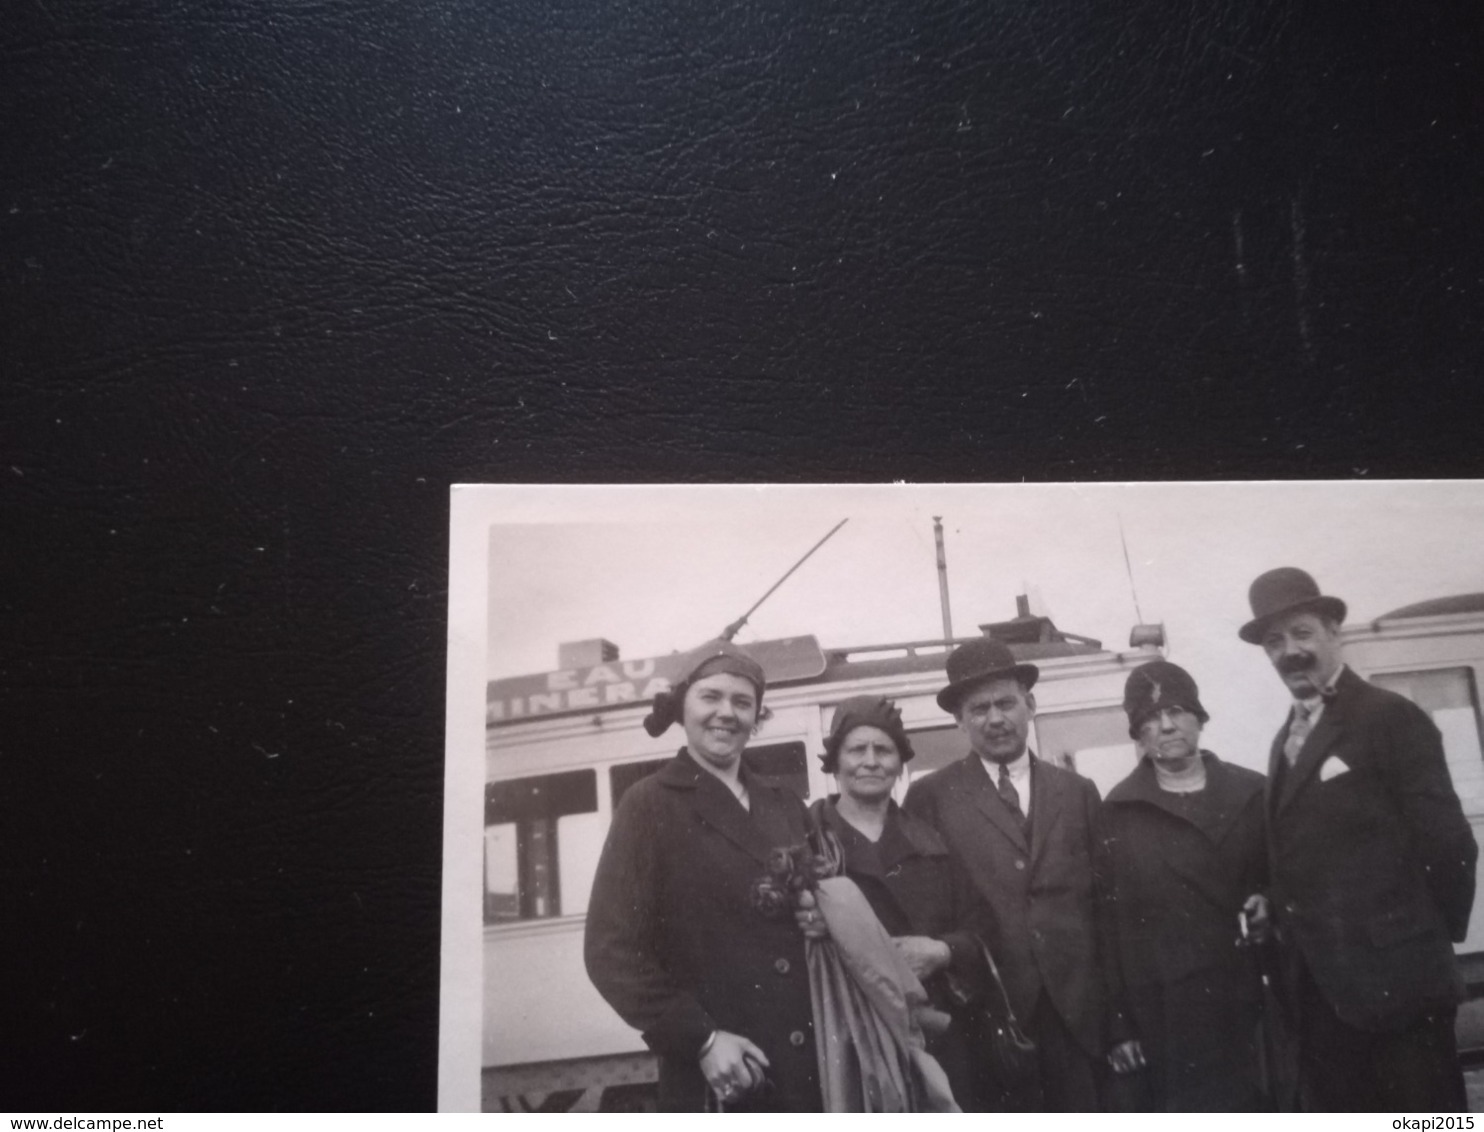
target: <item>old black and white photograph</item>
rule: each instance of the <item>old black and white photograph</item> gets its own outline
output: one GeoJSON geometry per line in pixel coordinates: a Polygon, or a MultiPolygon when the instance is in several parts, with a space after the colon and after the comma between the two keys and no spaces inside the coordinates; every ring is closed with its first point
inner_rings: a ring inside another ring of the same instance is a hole
{"type": "Polygon", "coordinates": [[[1474,912],[1484,776],[1478,683],[1484,664],[1484,492],[1478,482],[794,486],[454,487],[452,505],[440,1107],[496,1111],[1458,1112],[1484,1104],[1484,924],[1474,912]]]}
{"type": "Polygon", "coordinates": [[[1484,1108],[1484,928],[1477,907],[1481,414],[1484,367],[1484,27],[1479,0],[1367,5],[1304,0],[825,0],[263,0],[20,0],[0,24],[0,449],[0,925],[0,1109],[11,1119],[122,1118],[168,1132],[213,1132],[181,1114],[481,1112],[876,1110],[1319,1110],[1484,1108]]]}

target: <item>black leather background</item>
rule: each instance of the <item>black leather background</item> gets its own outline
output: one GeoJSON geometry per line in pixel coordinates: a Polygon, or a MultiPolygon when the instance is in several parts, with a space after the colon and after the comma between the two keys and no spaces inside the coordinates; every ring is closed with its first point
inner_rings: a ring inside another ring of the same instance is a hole
{"type": "Polygon", "coordinates": [[[13,0],[0,31],[0,796],[3,809],[0,1109],[428,1108],[435,1102],[447,488],[454,481],[956,479],[1479,475],[1484,170],[1478,5],[1122,0],[727,0],[356,0],[220,2],[13,0]]]}

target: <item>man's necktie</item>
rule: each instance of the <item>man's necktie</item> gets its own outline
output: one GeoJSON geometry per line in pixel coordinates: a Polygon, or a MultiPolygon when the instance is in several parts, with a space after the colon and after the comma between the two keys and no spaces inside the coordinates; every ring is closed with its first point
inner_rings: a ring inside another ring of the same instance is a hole
{"type": "Polygon", "coordinates": [[[1018,792],[1010,777],[1006,764],[1001,763],[998,767],[997,788],[999,795],[1015,816],[1020,825],[1024,827],[1026,819],[1020,801],[1018,792]]]}
{"type": "Polygon", "coordinates": [[[1312,729],[1311,707],[1300,700],[1294,703],[1293,713],[1284,747],[1284,753],[1290,765],[1294,763],[1312,729]]]}

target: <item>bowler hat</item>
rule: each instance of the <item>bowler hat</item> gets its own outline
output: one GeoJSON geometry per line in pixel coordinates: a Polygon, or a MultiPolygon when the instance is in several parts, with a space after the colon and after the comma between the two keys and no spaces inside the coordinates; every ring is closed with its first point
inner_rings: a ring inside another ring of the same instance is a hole
{"type": "Polygon", "coordinates": [[[915,754],[901,719],[901,713],[891,700],[874,696],[856,696],[843,701],[836,709],[829,734],[824,741],[825,753],[821,757],[822,768],[827,773],[836,774],[840,747],[850,732],[861,726],[871,726],[879,729],[892,738],[902,762],[910,761],[915,754]]]}
{"type": "Polygon", "coordinates": [[[1172,662],[1155,660],[1135,668],[1126,681],[1123,706],[1128,717],[1130,737],[1136,737],[1142,725],[1162,710],[1179,707],[1194,713],[1203,725],[1210,719],[1199,699],[1197,684],[1187,671],[1172,662]]]}
{"type": "Polygon", "coordinates": [[[1313,611],[1338,623],[1344,621],[1347,610],[1345,603],[1336,597],[1323,595],[1313,577],[1303,570],[1292,567],[1283,567],[1264,572],[1251,585],[1248,598],[1254,618],[1239,629],[1240,639],[1252,644],[1259,644],[1268,626],[1274,619],[1289,613],[1304,611],[1313,611]]]}
{"type": "Polygon", "coordinates": [[[954,650],[947,659],[946,669],[949,682],[936,696],[937,703],[943,710],[956,715],[959,704],[965,695],[975,686],[997,679],[1015,679],[1027,692],[1033,687],[1040,673],[1035,665],[1016,662],[1008,646],[1000,641],[986,637],[971,641],[954,650]]]}

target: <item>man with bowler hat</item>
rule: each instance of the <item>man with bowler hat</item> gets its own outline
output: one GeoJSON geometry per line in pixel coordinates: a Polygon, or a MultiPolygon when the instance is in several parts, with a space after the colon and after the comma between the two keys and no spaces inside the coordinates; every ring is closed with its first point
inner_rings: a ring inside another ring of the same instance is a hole
{"type": "MultiPolygon", "coordinates": [[[[970,743],[969,755],[911,786],[904,809],[936,828],[995,914],[996,926],[988,941],[1016,1017],[1038,1048],[1037,1073],[1021,1083],[987,1082],[1007,1111],[1096,1111],[1100,1063],[1109,1050],[1107,997],[1101,965],[1093,869],[1098,792],[1089,780],[1036,758],[1025,744],[1036,707],[1032,689],[1040,673],[1034,664],[1017,663],[1006,644],[986,637],[956,648],[947,659],[948,683],[937,696],[938,705],[953,715],[970,743]]],[[[1135,1056],[1130,1042],[1116,1050],[1119,1057],[1135,1056]]]]}
{"type": "Polygon", "coordinates": [[[1463,987],[1450,942],[1465,939],[1473,899],[1477,846],[1449,776],[1439,731],[1425,712],[1402,696],[1369,684],[1343,665],[1340,630],[1347,607],[1302,570],[1286,566],[1260,575],[1249,588],[1252,619],[1239,630],[1243,641],[1261,646],[1293,697],[1293,705],[1271,748],[1266,799],[1272,914],[1286,952],[1287,982],[1298,1012],[1301,1093],[1304,1106],[1315,1111],[1463,1111],[1467,1101],[1456,1053],[1454,1022],[1463,987]]]}

